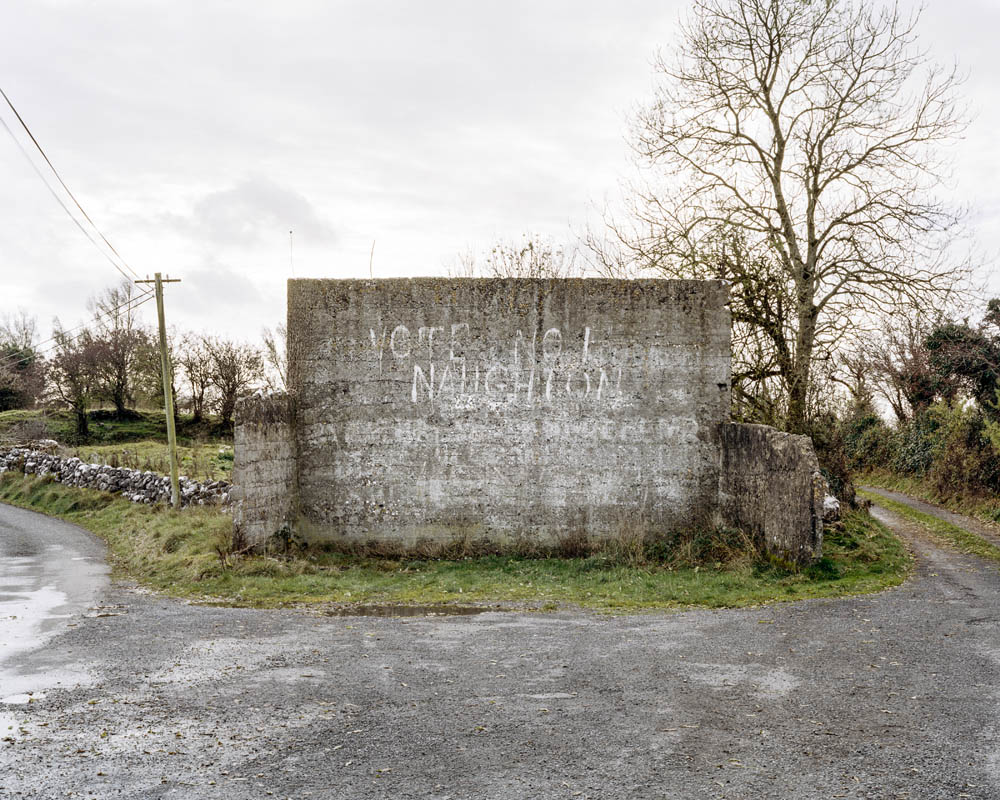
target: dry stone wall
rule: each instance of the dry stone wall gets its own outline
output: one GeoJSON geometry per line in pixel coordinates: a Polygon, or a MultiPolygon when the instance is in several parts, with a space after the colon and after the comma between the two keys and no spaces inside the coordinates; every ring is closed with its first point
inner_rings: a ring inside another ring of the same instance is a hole
{"type": "MultiPolygon", "coordinates": [[[[64,458],[41,450],[25,447],[14,447],[0,450],[0,472],[12,471],[51,477],[58,482],[71,486],[94,489],[119,494],[134,502],[145,503],[169,502],[171,493],[169,477],[151,472],[84,462],[78,458],[64,458]]],[[[180,476],[181,505],[227,505],[230,500],[231,484],[225,481],[200,482],[180,476]]]]}
{"type": "Polygon", "coordinates": [[[504,542],[521,537],[548,544],[570,535],[601,539],[636,526],[652,529],[711,524],[716,514],[719,479],[719,426],[729,415],[730,323],[727,287],[721,282],[678,281],[413,279],[374,281],[298,280],[289,281],[289,387],[296,399],[297,523],[306,539],[336,541],[388,540],[408,546],[463,537],[504,542]]]}

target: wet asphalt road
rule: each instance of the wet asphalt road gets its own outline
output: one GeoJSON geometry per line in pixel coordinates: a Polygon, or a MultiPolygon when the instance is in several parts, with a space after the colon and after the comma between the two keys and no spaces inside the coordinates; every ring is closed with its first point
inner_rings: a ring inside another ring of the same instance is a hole
{"type": "MultiPolygon", "coordinates": [[[[0,715],[4,710],[3,705],[11,705],[10,697],[51,685],[58,685],[63,677],[52,670],[34,671],[34,660],[24,660],[24,654],[37,648],[87,610],[108,587],[108,572],[105,547],[97,538],[73,526],[9,506],[0,506],[0,702],[0,715]]],[[[7,727],[0,724],[0,735],[7,727]]]]}
{"type": "MultiPolygon", "coordinates": [[[[36,649],[0,666],[38,682],[41,700],[1,707],[17,724],[0,746],[0,797],[261,798],[985,798],[1000,798],[1000,573],[980,560],[940,550],[906,522],[877,512],[910,540],[920,562],[915,576],[902,587],[875,596],[803,602],[750,609],[611,617],[579,612],[546,614],[498,613],[446,618],[332,618],[297,612],[193,607],[120,584],[107,585],[86,612],[60,622],[61,630],[36,649]],[[48,670],[59,670],[62,686],[45,680],[48,670]]],[[[0,506],[0,535],[8,537],[12,528],[71,539],[70,527],[0,506]]]]}

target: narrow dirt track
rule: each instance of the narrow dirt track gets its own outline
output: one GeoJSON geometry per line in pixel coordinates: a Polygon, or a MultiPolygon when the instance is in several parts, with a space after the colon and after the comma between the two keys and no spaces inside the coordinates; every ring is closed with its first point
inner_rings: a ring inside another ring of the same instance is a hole
{"type": "Polygon", "coordinates": [[[903,503],[918,511],[931,515],[962,528],[1000,546],[1000,525],[990,524],[977,519],[959,514],[896,491],[865,486],[864,489],[870,493],[880,495],[888,499],[903,503]]]}
{"type": "Polygon", "coordinates": [[[763,608],[607,617],[577,611],[551,614],[496,613],[454,618],[326,618],[298,612],[193,607],[113,583],[100,600],[106,616],[81,616],[20,665],[27,671],[73,667],[79,685],[50,688],[39,702],[5,708],[19,719],[10,741],[0,742],[0,796],[20,798],[90,797],[165,798],[764,798],[1000,798],[1000,572],[980,560],[941,549],[912,525],[876,508],[876,514],[906,537],[919,560],[915,575],[904,586],[875,596],[778,604],[763,608]]]}

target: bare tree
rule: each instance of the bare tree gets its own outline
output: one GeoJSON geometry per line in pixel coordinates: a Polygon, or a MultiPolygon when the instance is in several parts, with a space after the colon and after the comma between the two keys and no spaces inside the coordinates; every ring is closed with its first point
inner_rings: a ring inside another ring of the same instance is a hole
{"type": "Polygon", "coordinates": [[[66,332],[56,319],[53,334],[55,349],[49,360],[48,378],[54,398],[70,408],[75,418],[76,437],[85,441],[89,434],[87,413],[99,391],[100,385],[100,366],[107,358],[106,343],[96,338],[88,328],[72,335],[66,332]]]}
{"type": "Polygon", "coordinates": [[[849,398],[848,417],[856,417],[862,414],[874,413],[874,403],[876,390],[870,363],[864,354],[855,352],[844,352],[827,379],[827,383],[839,383],[847,389],[849,398]]]}
{"type": "Polygon", "coordinates": [[[128,407],[135,404],[135,386],[152,370],[156,363],[152,356],[153,345],[151,336],[139,320],[134,304],[139,293],[132,281],[124,280],[117,285],[106,289],[88,302],[88,308],[94,315],[94,337],[103,343],[102,359],[98,366],[98,377],[101,395],[114,405],[118,419],[125,419],[128,415],[128,407]]]}
{"type": "Polygon", "coordinates": [[[265,371],[265,380],[270,390],[276,392],[285,390],[287,386],[287,330],[285,324],[278,324],[273,332],[267,327],[262,328],[262,336],[264,347],[265,371]]]}
{"type": "MultiPolygon", "coordinates": [[[[634,146],[640,162],[663,170],[671,184],[633,186],[633,224],[611,224],[620,249],[618,260],[678,277],[722,276],[734,282],[734,293],[757,291],[756,277],[764,275],[766,306],[784,305],[770,336],[787,395],[787,425],[795,431],[805,427],[813,361],[835,345],[857,311],[889,313],[900,304],[949,294],[967,270],[945,261],[936,245],[961,217],[932,194],[944,170],[939,146],[957,137],[964,124],[955,103],[956,73],[933,66],[915,44],[916,15],[903,17],[896,6],[881,9],[848,0],[696,0],[674,57],[658,59],[659,86],[654,100],[636,119],[634,146]]],[[[748,324],[767,326],[767,320],[751,319],[748,324]]]]}
{"type": "Polygon", "coordinates": [[[449,260],[444,263],[446,275],[451,278],[473,278],[480,277],[479,263],[476,252],[469,246],[465,250],[458,253],[449,260]]]}
{"type": "Polygon", "coordinates": [[[21,309],[15,314],[6,314],[0,321],[0,411],[31,407],[40,399],[44,391],[45,371],[44,362],[37,352],[37,320],[21,309]]]}
{"type": "Polygon", "coordinates": [[[191,400],[190,405],[194,422],[200,422],[204,417],[207,402],[211,399],[210,395],[213,384],[214,371],[212,356],[208,342],[204,336],[193,334],[186,334],[182,339],[175,362],[182,372],[190,392],[191,400]]]}
{"type": "Polygon", "coordinates": [[[509,278],[559,278],[578,277],[582,275],[582,266],[578,262],[575,251],[536,234],[522,236],[521,241],[505,240],[498,241],[491,249],[484,259],[484,275],[488,277],[509,278]]]}
{"type": "Polygon", "coordinates": [[[0,320],[0,341],[10,346],[26,350],[34,350],[38,340],[38,331],[37,318],[29,314],[24,309],[20,309],[15,313],[6,313],[0,320]]]}
{"type": "Polygon", "coordinates": [[[936,374],[930,362],[930,354],[926,346],[927,337],[941,323],[929,320],[919,313],[896,316],[878,335],[867,338],[862,344],[858,359],[865,368],[875,390],[888,404],[898,422],[903,423],[927,408],[939,393],[947,395],[953,393],[942,376],[936,374]]]}
{"type": "Polygon", "coordinates": [[[205,342],[210,358],[212,384],[218,392],[217,407],[222,424],[226,426],[231,426],[236,401],[255,386],[261,384],[264,376],[264,360],[259,350],[251,346],[219,338],[206,338],[205,342]]]}
{"type": "Polygon", "coordinates": [[[446,263],[445,268],[449,277],[472,278],[476,277],[497,278],[559,278],[582,277],[586,266],[574,247],[567,247],[539,234],[525,234],[520,240],[500,239],[481,258],[470,248],[456,255],[450,263],[446,263]]]}

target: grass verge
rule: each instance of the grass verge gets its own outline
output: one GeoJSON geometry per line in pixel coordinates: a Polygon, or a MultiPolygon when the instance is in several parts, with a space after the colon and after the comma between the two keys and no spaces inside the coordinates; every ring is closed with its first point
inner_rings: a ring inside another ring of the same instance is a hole
{"type": "Polygon", "coordinates": [[[858,490],[859,495],[897,514],[920,524],[962,553],[973,554],[1000,564],[1000,549],[981,537],[950,522],[912,508],[906,504],[863,490],[858,490]]]}
{"type": "Polygon", "coordinates": [[[903,582],[910,568],[910,558],[900,540],[863,512],[853,512],[827,531],[824,558],[808,569],[794,572],[746,557],[727,564],[669,566],[661,562],[634,563],[608,554],[566,559],[493,556],[452,560],[379,558],[325,552],[307,553],[295,557],[255,556],[223,558],[230,531],[230,518],[214,509],[194,508],[178,511],[135,504],[105,493],[63,486],[46,479],[6,472],[0,479],[0,500],[56,516],[89,529],[108,542],[117,576],[128,576],[171,595],[224,604],[263,606],[324,603],[361,604],[511,603],[549,610],[565,604],[610,611],[666,608],[743,606],[769,602],[874,592],[903,582]]]}

